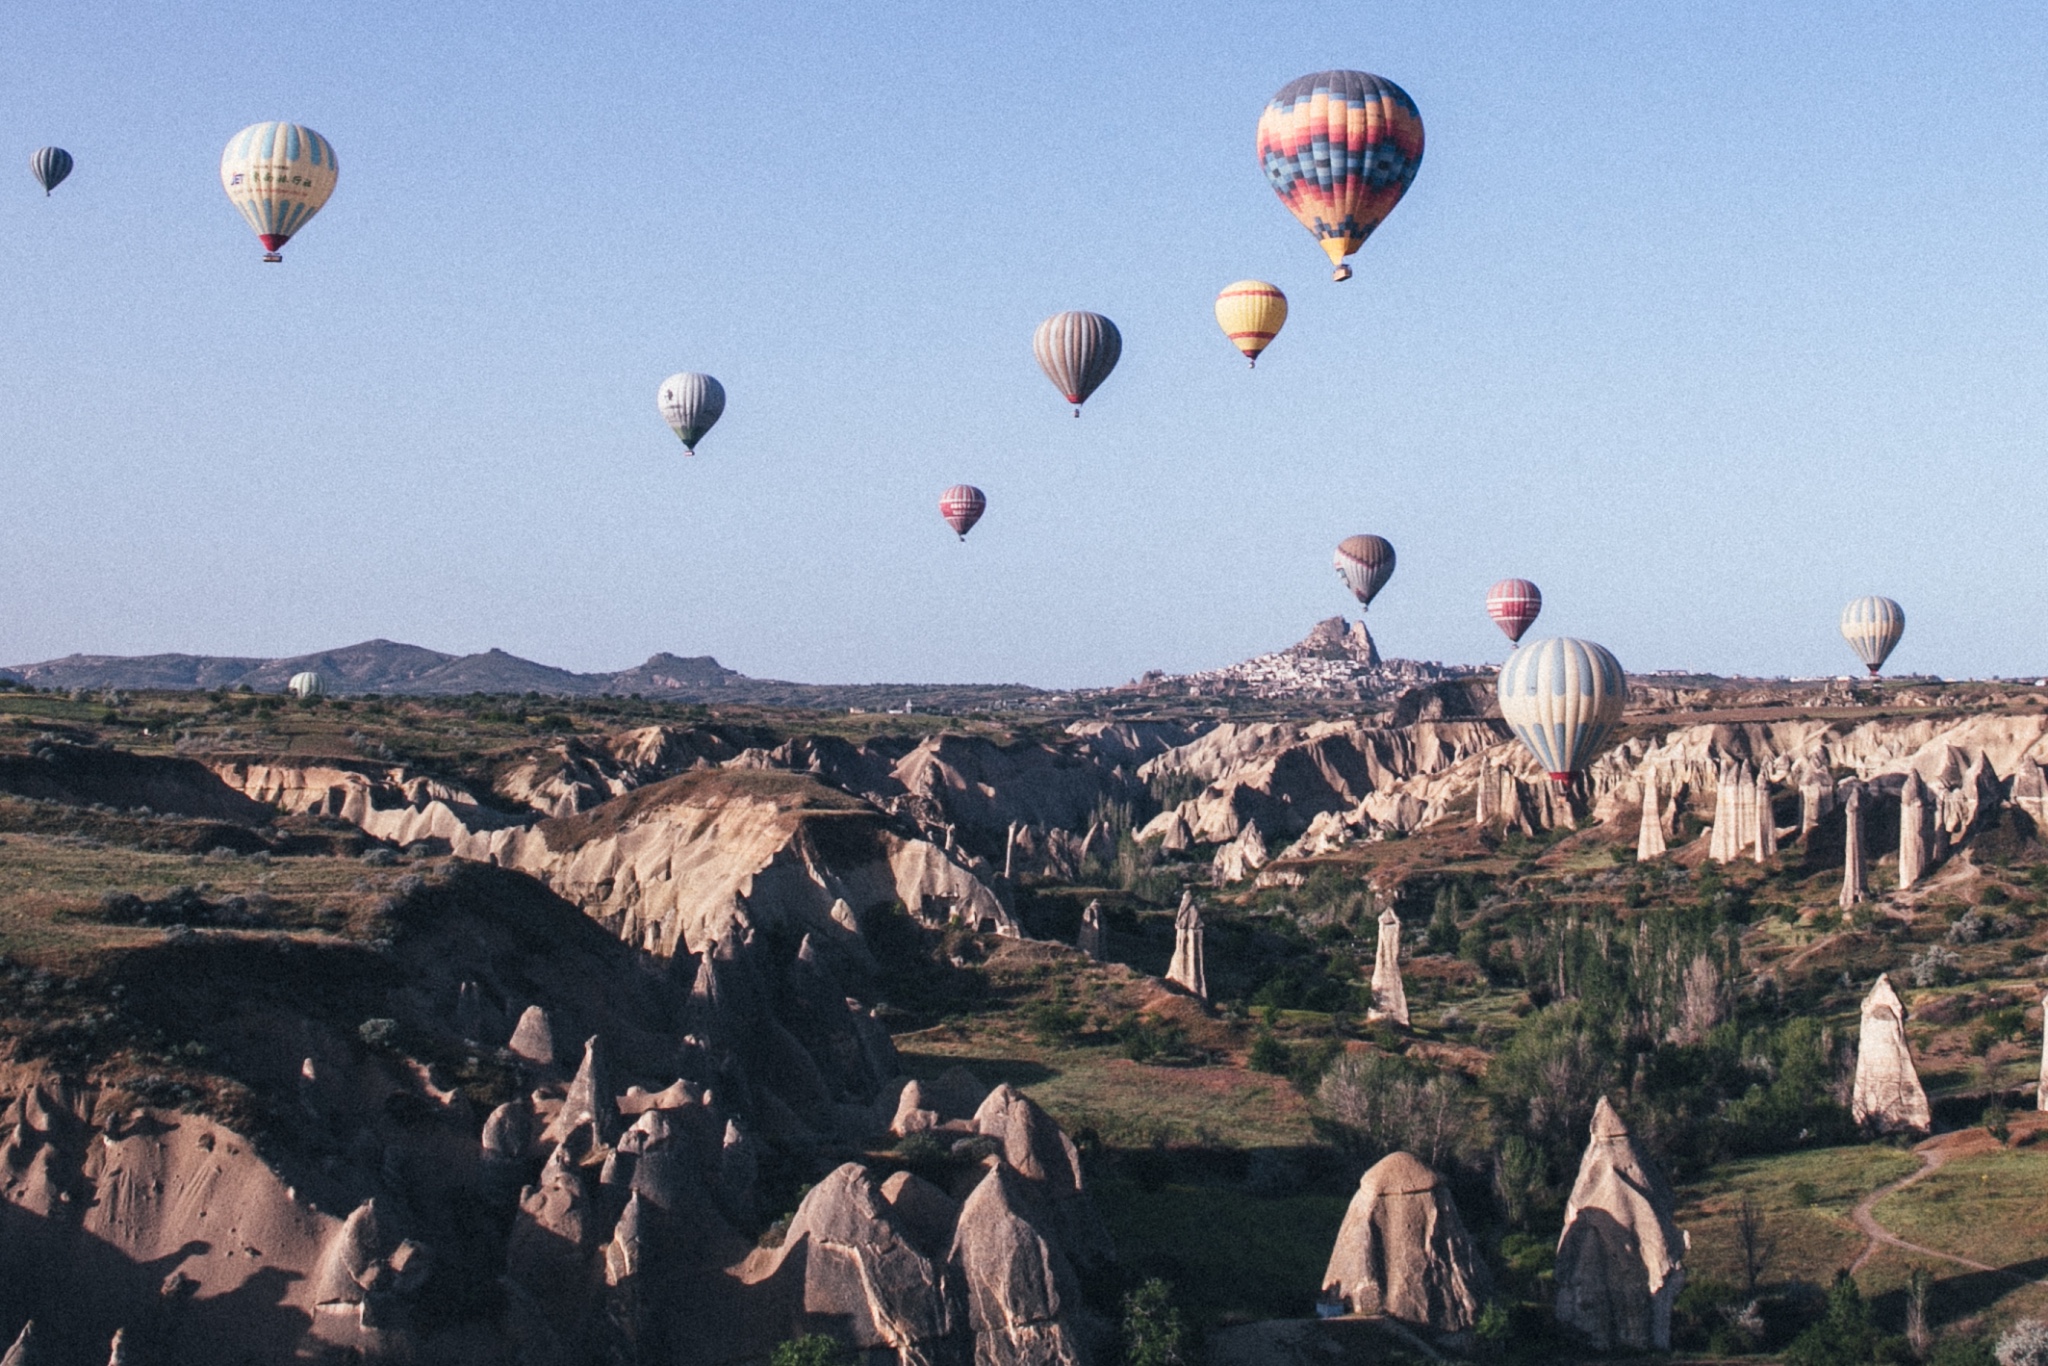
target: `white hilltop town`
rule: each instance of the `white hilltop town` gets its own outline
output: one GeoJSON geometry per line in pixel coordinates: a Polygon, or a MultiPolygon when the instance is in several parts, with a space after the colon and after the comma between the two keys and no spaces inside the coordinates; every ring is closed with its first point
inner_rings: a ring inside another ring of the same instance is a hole
{"type": "Polygon", "coordinates": [[[1137,692],[1148,695],[1226,698],[1368,700],[1390,696],[1414,685],[1493,674],[1491,668],[1383,658],[1364,622],[1334,616],[1317,623],[1303,640],[1282,650],[1260,655],[1217,669],[1182,675],[1150,671],[1118,692],[1137,692]]]}

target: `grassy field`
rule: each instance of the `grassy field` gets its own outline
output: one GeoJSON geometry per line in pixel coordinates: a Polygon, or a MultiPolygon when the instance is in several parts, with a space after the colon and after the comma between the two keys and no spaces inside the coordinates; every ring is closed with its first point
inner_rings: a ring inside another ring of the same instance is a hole
{"type": "Polygon", "coordinates": [[[1687,1264],[1693,1275],[1739,1284],[1743,1275],[1736,1233],[1736,1213],[1746,1195],[1762,1213],[1767,1233],[1777,1246],[1766,1280],[1797,1276],[1825,1286],[1836,1269],[1850,1267],[1869,1240],[1850,1223],[1850,1210],[1867,1194],[1918,1169],[1914,1155],[1884,1144],[1814,1150],[1726,1163],[1679,1189],[1678,1222],[1693,1238],[1687,1264]]]}

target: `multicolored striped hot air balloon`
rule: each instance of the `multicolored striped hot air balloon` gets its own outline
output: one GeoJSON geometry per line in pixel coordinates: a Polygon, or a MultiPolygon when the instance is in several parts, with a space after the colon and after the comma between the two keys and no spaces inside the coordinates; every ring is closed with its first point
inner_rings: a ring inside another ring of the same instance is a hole
{"type": "Polygon", "coordinates": [[[1516,651],[1499,671],[1498,696],[1503,718],[1561,791],[1567,791],[1609,737],[1622,716],[1628,689],[1621,665],[1613,654],[1594,642],[1569,638],[1541,638],[1516,651]]]}
{"type": "Polygon", "coordinates": [[[1424,129],[1415,103],[1399,86],[1378,76],[1351,70],[1334,70],[1305,76],[1284,86],[1269,103],[1258,123],[1257,148],[1260,164],[1281,201],[1320,242],[1335,267],[1333,278],[1342,282],[1353,273],[1343,259],[1356,251],[1393,209],[1415,177],[1423,155],[1424,129]]]}
{"type": "Polygon", "coordinates": [[[1516,645],[1531,624],[1537,619],[1542,607],[1542,597],[1537,585],[1525,579],[1509,578],[1498,582],[1487,591],[1486,604],[1488,615],[1516,645]]]}
{"type": "Polygon", "coordinates": [[[971,485],[959,484],[949,488],[942,494],[939,504],[942,517],[963,543],[967,533],[981,518],[986,508],[986,498],[981,490],[971,485]]]}
{"type": "Polygon", "coordinates": [[[45,191],[47,197],[54,188],[68,177],[74,166],[73,157],[64,149],[50,145],[40,149],[31,156],[31,170],[34,177],[45,191]]]}
{"type": "Polygon", "coordinates": [[[1364,611],[1395,570],[1396,558],[1392,544],[1378,535],[1353,535],[1340,542],[1333,557],[1333,565],[1364,611]]]}
{"type": "Polygon", "coordinates": [[[680,372],[663,381],[658,394],[658,407],[664,419],[685,446],[687,455],[694,456],[694,447],[721,417],[726,404],[726,394],[718,380],[708,374],[697,372],[680,372]]]}
{"type": "Polygon", "coordinates": [[[1901,639],[1905,626],[1905,615],[1899,604],[1888,598],[1873,595],[1856,598],[1844,608],[1840,622],[1841,633],[1874,678],[1878,676],[1885,661],[1901,639]]]}
{"type": "Polygon", "coordinates": [[[331,144],[317,132],[297,124],[266,122],[250,125],[232,138],[223,153],[220,174],[225,192],[259,236],[268,263],[282,262],[281,249],[330,198],[338,179],[338,164],[331,144]]]}
{"type": "Polygon", "coordinates": [[[1255,368],[1256,359],[1272,341],[1286,321],[1288,310],[1286,296],[1275,286],[1258,280],[1242,280],[1227,286],[1216,296],[1215,311],[1217,321],[1226,335],[1255,368]]]}
{"type": "Polygon", "coordinates": [[[1121,335],[1113,322],[1101,314],[1070,310],[1054,315],[1038,325],[1033,342],[1035,356],[1048,378],[1074,408],[1076,418],[1080,415],[1080,405],[1103,383],[1116,366],[1121,354],[1121,335]]]}

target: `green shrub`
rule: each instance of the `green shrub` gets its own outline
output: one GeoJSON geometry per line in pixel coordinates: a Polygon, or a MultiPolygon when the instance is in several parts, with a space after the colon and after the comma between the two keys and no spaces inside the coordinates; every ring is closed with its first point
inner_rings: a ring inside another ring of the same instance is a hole
{"type": "Polygon", "coordinates": [[[1283,1076],[1290,1072],[1294,1063],[1293,1051],[1270,1032],[1263,1028],[1255,1037],[1248,1054],[1248,1066],[1255,1071],[1283,1076]]]}
{"type": "MultiPolygon", "coordinates": [[[[1193,1336],[1185,1317],[1173,1302],[1172,1288],[1164,1281],[1156,1277],[1147,1280],[1125,1297],[1123,1304],[1122,1340],[1125,1366],[1189,1366],[1195,1359],[1193,1336]]],[[[773,1366],[785,1366],[779,1360],[773,1366]]]]}
{"type": "Polygon", "coordinates": [[[849,1354],[838,1340],[826,1334],[810,1334],[786,1340],[776,1345],[771,1354],[771,1366],[841,1366],[849,1360],[849,1354]]]}

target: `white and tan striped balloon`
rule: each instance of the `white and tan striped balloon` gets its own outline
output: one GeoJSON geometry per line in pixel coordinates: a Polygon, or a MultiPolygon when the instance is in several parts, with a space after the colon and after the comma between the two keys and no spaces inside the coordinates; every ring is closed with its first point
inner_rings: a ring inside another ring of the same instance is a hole
{"type": "Polygon", "coordinates": [[[1621,718],[1628,690],[1622,666],[1611,652],[1593,642],[1571,638],[1543,638],[1523,644],[1499,671],[1498,694],[1502,715],[1514,733],[1558,785],[1565,788],[1606,742],[1621,718]]]}
{"type": "Polygon", "coordinates": [[[1905,627],[1905,615],[1899,604],[1888,598],[1873,595],[1856,598],[1844,608],[1840,623],[1841,633],[1873,677],[1877,677],[1884,663],[1901,638],[1905,627]]]}

